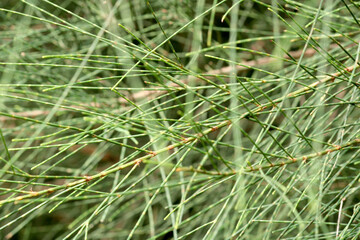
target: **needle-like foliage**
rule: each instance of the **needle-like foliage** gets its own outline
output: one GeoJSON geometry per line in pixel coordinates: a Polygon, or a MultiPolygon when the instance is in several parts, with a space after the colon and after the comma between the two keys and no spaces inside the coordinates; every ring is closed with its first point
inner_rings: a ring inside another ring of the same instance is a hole
{"type": "Polygon", "coordinates": [[[0,239],[9,239],[243,239],[360,239],[360,183],[360,83],[359,79],[360,3],[349,0],[260,1],[256,0],[90,0],[86,1],[16,0],[0,0],[0,7],[0,216],[0,239]]]}

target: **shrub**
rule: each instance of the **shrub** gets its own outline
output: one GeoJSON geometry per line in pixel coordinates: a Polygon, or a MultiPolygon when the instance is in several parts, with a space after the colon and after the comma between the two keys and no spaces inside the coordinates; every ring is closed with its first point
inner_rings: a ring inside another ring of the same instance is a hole
{"type": "Polygon", "coordinates": [[[358,61],[359,57],[359,2],[346,0],[338,1],[203,1],[108,0],[96,1],[3,0],[0,4],[1,34],[0,46],[1,196],[0,234],[2,239],[333,239],[359,239],[359,144],[360,114],[358,61]]]}

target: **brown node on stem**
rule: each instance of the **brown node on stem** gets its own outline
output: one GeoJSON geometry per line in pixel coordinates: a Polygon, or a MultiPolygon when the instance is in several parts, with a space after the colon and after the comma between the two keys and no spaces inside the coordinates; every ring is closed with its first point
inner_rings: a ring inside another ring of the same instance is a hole
{"type": "Polygon", "coordinates": [[[345,71],[350,72],[353,70],[353,67],[349,67],[345,68],[345,71]]]}
{"type": "Polygon", "coordinates": [[[251,164],[249,167],[251,171],[254,171],[258,169],[254,169],[252,165],[251,164]]]}
{"type": "Polygon", "coordinates": [[[218,126],[215,126],[211,128],[211,132],[217,131],[219,128],[218,126]]]}
{"type": "Polygon", "coordinates": [[[171,150],[175,148],[175,146],[173,145],[169,145],[168,147],[167,145],[167,150],[171,150]]]}
{"type": "Polygon", "coordinates": [[[54,191],[53,189],[48,189],[47,192],[48,195],[52,194],[54,191]]]}
{"type": "Polygon", "coordinates": [[[205,135],[201,133],[198,133],[197,136],[199,138],[203,137],[205,135]]]}
{"type": "Polygon", "coordinates": [[[19,196],[21,197],[17,197],[15,200],[14,204],[17,204],[17,202],[23,200],[23,196],[19,196]]]}
{"type": "Polygon", "coordinates": [[[136,167],[141,165],[139,164],[143,161],[141,159],[137,159],[134,164],[136,167]]]}
{"type": "Polygon", "coordinates": [[[93,178],[92,176],[85,176],[87,175],[84,176],[85,182],[88,182],[94,179],[93,178]]]}
{"type": "Polygon", "coordinates": [[[260,104],[256,104],[260,109],[260,111],[264,111],[262,110],[266,109],[266,106],[264,106],[260,104]]]}
{"type": "Polygon", "coordinates": [[[185,144],[191,140],[188,138],[182,138],[181,143],[184,144],[185,144]]]}
{"type": "Polygon", "coordinates": [[[39,195],[39,192],[35,192],[31,191],[31,193],[30,193],[32,197],[35,197],[39,195]]]}
{"type": "Polygon", "coordinates": [[[148,154],[152,156],[150,157],[154,157],[158,154],[156,152],[152,151],[151,150],[148,154]]]}
{"type": "Polygon", "coordinates": [[[336,150],[340,150],[342,147],[339,145],[334,145],[334,146],[336,150]]]}

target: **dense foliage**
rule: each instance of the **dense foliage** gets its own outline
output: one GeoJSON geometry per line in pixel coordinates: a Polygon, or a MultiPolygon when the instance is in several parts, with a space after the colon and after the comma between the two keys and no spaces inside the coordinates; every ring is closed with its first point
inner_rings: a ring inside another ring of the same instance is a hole
{"type": "Polygon", "coordinates": [[[77,1],[23,0],[1,0],[0,5],[0,163],[0,239],[284,239],[359,239],[360,88],[358,62],[360,50],[360,5],[357,1],[313,0],[296,1],[218,0],[100,0],[77,1]]]}

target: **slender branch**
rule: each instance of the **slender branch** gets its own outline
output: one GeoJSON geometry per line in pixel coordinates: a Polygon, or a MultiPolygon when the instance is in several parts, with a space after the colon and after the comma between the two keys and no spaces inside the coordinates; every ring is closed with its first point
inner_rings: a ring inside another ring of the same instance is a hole
{"type": "MultiPolygon", "coordinates": [[[[241,62],[241,65],[235,65],[235,71],[239,72],[249,70],[249,67],[261,66],[273,62],[277,60],[276,58],[268,57],[263,57],[256,60],[245,61],[241,62]]],[[[129,98],[133,100],[137,100],[146,98],[150,100],[157,97],[162,94],[167,93],[167,90],[160,90],[161,89],[159,86],[159,90],[149,90],[142,91],[132,94],[129,98]]],[[[233,70],[233,66],[229,66],[209,71],[201,75],[213,78],[217,75],[222,75],[231,73],[233,70]]],[[[289,55],[296,59],[300,57],[302,53],[302,49],[297,51],[290,51],[289,54],[284,56],[284,59],[290,59],[289,55]]],[[[307,49],[304,54],[304,57],[311,57],[316,53],[316,49],[307,49]]],[[[194,76],[189,76],[188,78],[180,80],[183,83],[187,83],[198,79],[200,79],[194,76]]],[[[126,99],[121,98],[117,98],[120,103],[127,103],[126,99]]],[[[178,87],[178,84],[174,83],[170,83],[167,87],[178,87]]]]}
{"type": "MultiPolygon", "coordinates": [[[[134,101],[146,98],[150,100],[168,92],[161,87],[159,87],[152,90],[146,90],[137,92],[127,96],[134,101]]],[[[264,57],[256,60],[244,61],[239,65],[235,66],[235,70],[238,72],[249,70],[247,67],[252,67],[260,65],[269,64],[277,59],[270,57],[264,57]]],[[[34,117],[46,115],[51,111],[45,110],[34,110],[32,111],[27,111],[15,113],[11,113],[18,116],[27,117],[34,117]]],[[[227,74],[233,71],[232,66],[228,66],[222,68],[209,71],[202,75],[210,77],[218,75],[227,74]]],[[[295,59],[301,57],[302,50],[288,52],[295,59]]],[[[186,84],[193,80],[197,80],[199,78],[192,76],[187,77],[187,78],[180,80],[182,83],[186,84]]],[[[313,56],[317,52],[313,49],[307,49],[304,54],[304,56],[309,57],[313,56]]],[[[123,104],[127,104],[128,102],[125,98],[118,98],[118,102],[123,104]]],[[[92,102],[87,105],[94,107],[101,107],[99,103],[92,102]]],[[[5,121],[10,120],[13,118],[5,116],[1,116],[0,121],[5,121]]],[[[167,87],[178,87],[177,83],[170,83],[167,87]]],[[[69,106],[76,108],[86,108],[79,106],[69,106]]],[[[63,108],[58,109],[61,110],[66,111],[70,109],[63,108]]],[[[289,55],[285,55],[284,58],[289,59],[289,55]]]]}
{"type": "MultiPolygon", "coordinates": [[[[230,120],[226,120],[221,122],[217,125],[191,137],[185,138],[181,141],[163,148],[157,151],[146,151],[147,155],[136,159],[129,162],[91,176],[86,176],[79,180],[40,191],[16,197],[3,200],[0,201],[0,206],[7,203],[15,202],[40,196],[50,194],[57,191],[71,187],[83,185],[93,180],[99,179],[118,171],[134,165],[139,166],[142,162],[151,158],[161,153],[169,151],[177,147],[183,146],[196,141],[208,134],[226,126],[230,126],[233,122],[230,120]]],[[[266,108],[271,106],[276,107],[276,103],[278,103],[284,99],[293,98],[309,92],[314,89],[317,85],[333,80],[335,77],[339,76],[345,72],[350,72],[353,70],[354,66],[344,69],[344,71],[335,73],[331,75],[298,90],[290,93],[286,96],[280,97],[272,101],[257,107],[251,111],[242,114],[236,121],[247,117],[252,114],[260,112],[266,108]]],[[[256,167],[249,167],[250,171],[256,171],[262,169],[284,165],[296,162],[302,160],[302,161],[329,153],[360,142],[360,139],[356,139],[342,146],[336,146],[335,148],[326,150],[322,152],[308,155],[306,159],[299,159],[293,158],[283,162],[256,167]]],[[[203,173],[207,173],[205,170],[195,170],[203,173]]],[[[194,171],[191,167],[189,170],[194,171]]],[[[230,174],[234,174],[237,172],[233,172],[230,174]]],[[[220,175],[217,172],[216,175],[220,175]]]]}
{"type": "Polygon", "coordinates": [[[244,172],[252,172],[275,167],[279,167],[299,162],[305,162],[305,163],[317,157],[319,157],[330,153],[333,152],[339,151],[348,147],[353,146],[359,143],[360,143],[360,139],[356,139],[354,140],[349,142],[342,145],[334,146],[334,147],[320,152],[314,153],[300,157],[294,158],[288,158],[288,160],[279,162],[280,163],[269,164],[257,166],[253,167],[254,166],[248,166],[238,171],[226,172],[221,173],[221,172],[203,170],[201,169],[196,169],[193,167],[180,167],[175,170],[178,172],[194,172],[208,175],[227,176],[233,175],[244,172]]]}

